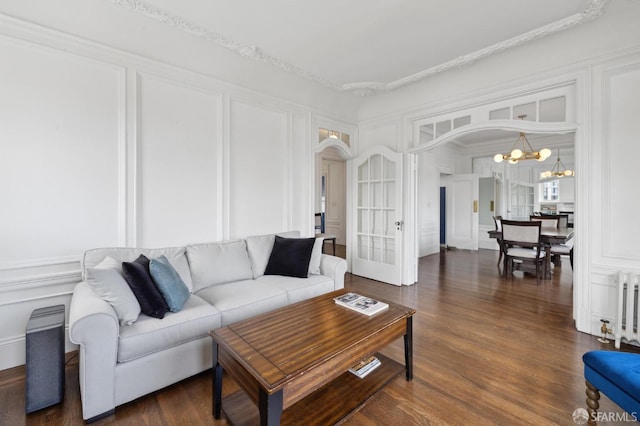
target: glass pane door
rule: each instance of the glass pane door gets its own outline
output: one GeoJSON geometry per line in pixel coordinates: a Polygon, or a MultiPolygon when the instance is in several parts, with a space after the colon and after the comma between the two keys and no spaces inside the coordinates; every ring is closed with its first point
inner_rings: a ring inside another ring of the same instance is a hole
{"type": "Polygon", "coordinates": [[[401,262],[400,253],[401,217],[399,213],[401,204],[401,155],[381,147],[378,153],[373,153],[359,160],[356,167],[357,185],[357,206],[356,244],[355,257],[353,266],[354,274],[366,276],[384,282],[400,283],[400,268],[401,262]]]}

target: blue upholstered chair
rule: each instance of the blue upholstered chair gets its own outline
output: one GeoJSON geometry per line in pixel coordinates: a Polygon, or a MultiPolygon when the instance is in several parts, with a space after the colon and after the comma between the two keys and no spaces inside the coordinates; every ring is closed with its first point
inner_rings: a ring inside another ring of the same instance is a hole
{"type": "Polygon", "coordinates": [[[585,353],[583,357],[586,386],[587,402],[590,422],[596,419],[599,405],[600,392],[604,393],[607,397],[631,415],[640,420],[640,354],[624,352],[599,350],[585,353]]]}

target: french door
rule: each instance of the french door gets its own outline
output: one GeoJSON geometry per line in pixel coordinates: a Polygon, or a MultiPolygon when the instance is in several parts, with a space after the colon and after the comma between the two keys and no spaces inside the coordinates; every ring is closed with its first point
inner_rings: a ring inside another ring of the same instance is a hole
{"type": "Polygon", "coordinates": [[[354,252],[352,256],[352,272],[357,275],[396,285],[401,285],[402,257],[402,154],[381,146],[372,149],[354,160],[355,205],[356,217],[354,243],[354,252]]]}

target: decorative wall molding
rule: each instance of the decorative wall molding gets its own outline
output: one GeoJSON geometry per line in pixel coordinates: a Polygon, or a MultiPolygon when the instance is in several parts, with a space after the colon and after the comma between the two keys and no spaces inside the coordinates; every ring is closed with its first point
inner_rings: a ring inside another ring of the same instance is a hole
{"type": "Polygon", "coordinates": [[[243,45],[220,34],[188,21],[163,9],[153,6],[139,0],[111,0],[114,4],[126,8],[200,38],[211,41],[220,46],[230,50],[243,57],[260,62],[264,62],[323,85],[333,89],[341,90],[341,86],[337,83],[330,81],[281,59],[262,51],[259,47],[243,45]]]}
{"type": "Polygon", "coordinates": [[[330,80],[292,64],[281,58],[266,53],[257,46],[247,46],[230,39],[216,32],[182,18],[163,9],[148,4],[140,0],[109,0],[114,4],[128,9],[200,38],[211,41],[220,46],[230,50],[243,57],[260,62],[264,62],[329,88],[340,91],[349,92],[356,96],[370,96],[377,92],[390,91],[416,82],[446,71],[463,67],[471,64],[481,59],[506,50],[571,28],[599,17],[604,11],[610,0],[593,0],[583,11],[514,37],[408,76],[391,82],[357,82],[342,84],[330,80]]]}
{"type": "MultiPolygon", "coordinates": [[[[613,105],[612,92],[615,79],[633,74],[640,75],[640,58],[625,58],[624,63],[613,64],[605,68],[601,75],[600,93],[601,99],[601,131],[602,155],[601,159],[602,181],[602,197],[603,201],[601,205],[603,243],[601,248],[600,257],[608,262],[612,262],[623,269],[629,264],[634,265],[640,260],[640,256],[634,252],[622,249],[619,243],[613,236],[615,230],[620,230],[620,223],[614,219],[620,207],[616,206],[615,211],[612,205],[612,192],[621,184],[619,175],[614,177],[614,170],[620,167],[620,162],[614,151],[621,143],[631,143],[615,137],[614,133],[615,125],[612,125],[612,118],[613,110],[617,108],[613,105]]],[[[634,230],[627,230],[626,236],[633,238],[634,230]]],[[[628,174],[626,178],[632,182],[634,174],[628,174]]]]}
{"type": "Polygon", "coordinates": [[[506,50],[550,35],[571,28],[599,17],[603,12],[609,0],[592,0],[588,7],[580,13],[575,14],[552,23],[484,48],[470,54],[464,55],[444,63],[404,78],[397,80],[386,85],[386,90],[392,90],[415,82],[445,71],[458,68],[469,65],[476,61],[489,56],[506,50]]]}
{"type": "MultiPolygon", "coordinates": [[[[12,280],[11,282],[4,283],[0,283],[0,294],[12,292],[23,292],[34,289],[41,289],[54,286],[68,284],[78,284],[82,279],[82,275],[79,269],[78,270],[66,272],[46,274],[47,275],[35,275],[12,280]]],[[[0,306],[13,303],[15,302],[6,303],[3,301],[0,302],[0,306]]],[[[50,298],[50,295],[45,296],[50,298]]]]}
{"type": "Polygon", "coordinates": [[[18,263],[8,264],[0,266],[0,294],[18,290],[24,290],[41,287],[47,287],[75,280],[77,282],[81,281],[80,264],[81,255],[47,259],[41,259],[18,263]]]}

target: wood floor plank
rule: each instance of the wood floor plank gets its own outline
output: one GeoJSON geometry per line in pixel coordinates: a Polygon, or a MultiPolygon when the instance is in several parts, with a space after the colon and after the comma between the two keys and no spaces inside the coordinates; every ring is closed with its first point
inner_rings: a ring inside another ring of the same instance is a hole
{"type": "MultiPolygon", "coordinates": [[[[345,425],[569,425],[574,424],[571,415],[576,408],[586,406],[582,358],[584,352],[597,349],[614,349],[613,344],[603,345],[595,337],[575,331],[572,315],[572,272],[567,261],[554,270],[553,279],[537,285],[534,277],[517,272],[510,278],[501,278],[496,267],[497,251],[481,250],[477,252],[445,251],[419,260],[419,282],[413,286],[398,287],[347,274],[344,285],[349,289],[417,309],[413,319],[414,349],[414,379],[409,383],[401,376],[381,390],[361,409],[345,421],[345,425]]],[[[215,421],[211,415],[211,375],[206,372],[117,408],[115,415],[99,421],[96,425],[225,425],[225,419],[215,421]]],[[[24,367],[0,372],[0,425],[82,425],[77,358],[67,363],[65,399],[63,403],[29,415],[24,414],[24,367]]],[[[403,344],[398,340],[383,349],[382,354],[397,360],[403,359],[403,344]]],[[[603,395],[601,399],[601,411],[623,413],[620,409],[603,395]]],[[[239,389],[231,378],[223,380],[223,395],[230,395],[239,389]]],[[[623,344],[623,350],[640,353],[640,348],[623,344]]]]}

